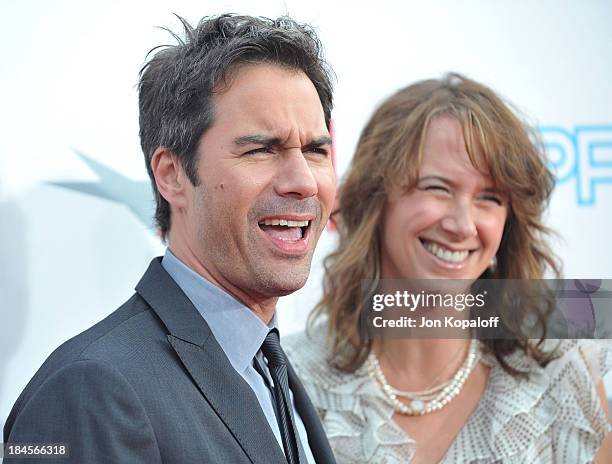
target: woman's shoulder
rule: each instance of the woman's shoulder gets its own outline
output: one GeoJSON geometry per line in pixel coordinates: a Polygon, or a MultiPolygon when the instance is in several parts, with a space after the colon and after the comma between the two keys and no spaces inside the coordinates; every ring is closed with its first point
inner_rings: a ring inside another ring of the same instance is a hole
{"type": "Polygon", "coordinates": [[[542,367],[523,353],[517,351],[506,360],[510,366],[530,374],[525,378],[511,376],[489,357],[489,362],[492,366],[487,393],[483,396],[476,415],[460,438],[480,436],[484,433],[490,438],[486,442],[489,456],[524,457],[548,448],[552,452],[563,451],[565,457],[554,455],[554,462],[580,462],[586,456],[594,456],[604,437],[611,429],[609,420],[601,403],[597,388],[603,377],[612,368],[612,342],[592,340],[547,340],[542,348],[554,352],[554,357],[549,363],[542,367]],[[523,436],[523,440],[517,441],[516,436],[523,436]]]}
{"type": "Polygon", "coordinates": [[[326,363],[328,349],[327,334],[327,328],[325,324],[320,324],[313,327],[308,327],[304,330],[289,335],[281,339],[281,344],[294,369],[301,375],[308,373],[313,373],[321,369],[326,369],[327,361],[326,363]]]}
{"type": "Polygon", "coordinates": [[[287,353],[292,352],[292,353],[301,351],[300,349],[304,344],[308,344],[307,347],[310,350],[317,348],[322,348],[317,352],[324,352],[326,348],[325,346],[321,346],[321,344],[326,344],[327,324],[323,323],[320,323],[314,326],[308,326],[303,330],[281,337],[281,344],[283,348],[287,353]]]}
{"type": "Polygon", "coordinates": [[[300,332],[283,338],[281,343],[293,368],[311,396],[314,404],[319,410],[332,411],[353,411],[363,395],[376,396],[375,386],[366,367],[362,366],[354,372],[346,372],[336,368],[330,360],[330,353],[328,335],[328,327],[326,323],[320,323],[300,332]]]}
{"type": "Polygon", "coordinates": [[[330,354],[328,334],[328,325],[324,322],[305,328],[307,329],[282,338],[281,343],[295,371],[305,384],[310,384],[327,389],[333,389],[351,381],[355,374],[342,372],[334,367],[330,361],[330,354]]]}
{"type": "Polygon", "coordinates": [[[563,340],[548,341],[546,347],[553,347],[554,358],[542,369],[548,382],[547,389],[549,393],[567,398],[568,394],[583,396],[597,395],[597,388],[606,374],[612,370],[612,340],[567,339],[563,340]]]}
{"type": "Polygon", "coordinates": [[[547,375],[548,383],[546,394],[556,400],[560,406],[561,413],[558,418],[577,427],[582,427],[584,431],[600,436],[610,431],[610,422],[603,407],[601,395],[600,390],[605,375],[612,370],[612,340],[564,340],[559,342],[555,358],[544,369],[547,375]]]}
{"type": "MultiPolygon", "coordinates": [[[[583,386],[598,384],[612,368],[612,340],[564,339],[566,340],[547,340],[539,347],[543,352],[551,355],[549,360],[543,367],[525,354],[521,349],[508,356],[505,360],[510,367],[528,374],[527,378],[515,377],[511,383],[516,387],[520,384],[529,385],[540,383],[545,390],[556,390],[560,386],[564,388],[574,388],[579,381],[583,386]]],[[[498,364],[491,354],[487,353],[485,357],[486,364],[498,364]]],[[[499,368],[499,372],[505,372],[499,368]]]]}
{"type": "Polygon", "coordinates": [[[612,368],[612,340],[603,340],[569,339],[565,340],[547,340],[542,347],[544,351],[552,353],[552,359],[544,366],[540,366],[522,352],[516,352],[508,359],[510,366],[529,374],[526,378],[512,377],[500,368],[496,369],[497,379],[491,379],[492,386],[516,399],[514,410],[534,410],[541,407],[547,397],[555,407],[550,408],[551,413],[561,420],[570,416],[577,421],[579,417],[590,422],[592,427],[603,426],[607,423],[598,393],[598,388],[604,377],[612,368]]]}

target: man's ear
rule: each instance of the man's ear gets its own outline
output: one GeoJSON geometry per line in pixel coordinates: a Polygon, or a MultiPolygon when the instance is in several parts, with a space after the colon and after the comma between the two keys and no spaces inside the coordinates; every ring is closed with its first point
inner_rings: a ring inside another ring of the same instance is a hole
{"type": "Polygon", "coordinates": [[[191,185],[189,180],[185,173],[179,160],[170,150],[164,147],[158,147],[153,154],[151,161],[151,167],[155,180],[157,188],[161,195],[168,203],[176,208],[184,208],[187,204],[187,184],[191,185]]]}

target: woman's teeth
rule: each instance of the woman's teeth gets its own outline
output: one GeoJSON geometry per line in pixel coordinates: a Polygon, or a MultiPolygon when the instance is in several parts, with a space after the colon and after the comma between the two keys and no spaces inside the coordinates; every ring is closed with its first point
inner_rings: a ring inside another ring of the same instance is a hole
{"type": "Polygon", "coordinates": [[[425,248],[431,253],[438,258],[442,260],[446,261],[450,263],[460,263],[464,261],[467,257],[470,251],[466,250],[458,251],[453,251],[442,247],[436,244],[436,243],[424,241],[423,243],[425,248]]]}

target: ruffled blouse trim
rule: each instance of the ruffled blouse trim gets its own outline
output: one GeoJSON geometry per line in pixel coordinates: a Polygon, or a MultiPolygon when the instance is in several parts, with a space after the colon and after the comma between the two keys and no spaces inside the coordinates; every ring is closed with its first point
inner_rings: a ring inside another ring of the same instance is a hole
{"type": "Polygon", "coordinates": [[[551,379],[540,369],[535,369],[517,355],[512,356],[506,360],[510,366],[525,372],[530,372],[529,381],[517,379],[507,374],[491,354],[483,354],[483,361],[490,366],[489,379],[484,393],[478,405],[449,449],[445,460],[452,462],[457,461],[459,456],[468,454],[472,460],[509,459],[529,449],[534,441],[549,429],[558,416],[559,410],[557,404],[545,395],[551,379]],[[470,437],[481,437],[477,449],[470,441],[470,437]],[[482,436],[487,430],[489,435],[482,436]]]}
{"type": "MultiPolygon", "coordinates": [[[[517,351],[506,360],[511,366],[531,373],[528,380],[516,379],[506,373],[492,355],[483,353],[483,361],[491,367],[487,386],[479,404],[449,449],[443,462],[462,462],[467,455],[473,460],[511,460],[525,452],[544,434],[555,434],[554,429],[573,428],[582,431],[588,455],[593,456],[611,427],[598,400],[595,384],[612,368],[612,341],[565,340],[555,343],[559,357],[543,369],[517,351]],[[478,437],[478,443],[473,443],[474,437],[478,437]]],[[[331,442],[360,444],[362,455],[370,462],[376,462],[377,451],[391,456],[393,447],[403,460],[413,458],[417,443],[392,421],[393,408],[364,366],[351,375],[329,367],[324,361],[326,357],[324,330],[308,339],[303,334],[289,338],[286,350],[294,367],[303,380],[315,406],[321,413],[323,424],[331,442]],[[308,346],[308,355],[293,348],[308,346]]]]}

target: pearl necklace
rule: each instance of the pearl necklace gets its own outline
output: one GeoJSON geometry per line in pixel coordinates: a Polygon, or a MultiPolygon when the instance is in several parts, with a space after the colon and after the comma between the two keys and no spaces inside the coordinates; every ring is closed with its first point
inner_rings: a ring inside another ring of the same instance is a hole
{"type": "Polygon", "coordinates": [[[407,415],[424,415],[439,410],[451,401],[454,397],[458,395],[470,374],[480,359],[478,340],[472,339],[466,359],[463,364],[455,374],[452,379],[436,387],[420,392],[403,392],[396,389],[389,385],[383,373],[377,358],[373,352],[370,353],[366,362],[372,378],[378,381],[383,393],[391,403],[396,412],[407,415]],[[404,403],[398,399],[398,395],[411,400],[409,404],[404,403]]]}

